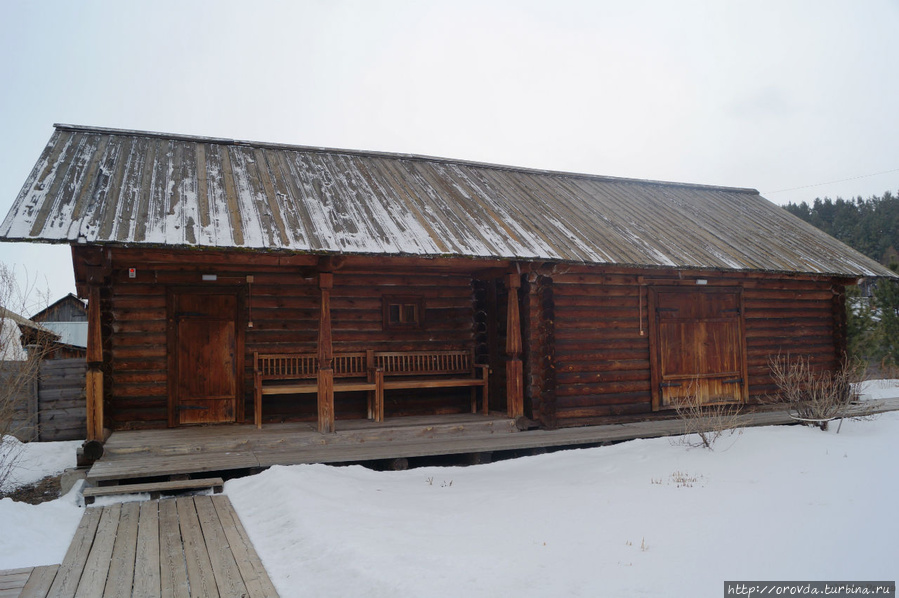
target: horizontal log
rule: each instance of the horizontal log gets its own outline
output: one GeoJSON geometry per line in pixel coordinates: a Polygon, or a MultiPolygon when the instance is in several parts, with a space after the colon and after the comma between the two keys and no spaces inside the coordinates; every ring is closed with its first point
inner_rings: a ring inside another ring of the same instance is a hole
{"type": "Polygon", "coordinates": [[[810,337],[824,337],[832,335],[832,327],[831,323],[825,322],[804,322],[792,320],[788,320],[772,322],[770,320],[766,320],[751,324],[747,322],[745,332],[747,339],[761,337],[767,337],[771,338],[779,336],[810,337]]]}
{"type": "Polygon", "coordinates": [[[143,384],[130,384],[116,383],[111,392],[117,397],[160,397],[167,396],[167,383],[143,384]]]}
{"type": "Polygon", "coordinates": [[[815,307],[810,307],[798,309],[791,309],[786,307],[776,308],[757,309],[749,308],[745,308],[745,317],[747,321],[758,319],[778,319],[803,320],[807,321],[822,320],[828,321],[833,317],[832,307],[829,302],[827,305],[815,303],[815,307]]]}
{"type": "Polygon", "coordinates": [[[110,303],[110,307],[117,310],[130,309],[134,310],[139,309],[165,309],[166,303],[166,299],[164,294],[160,293],[155,295],[129,295],[118,297],[113,297],[110,303]]]}
{"type": "Polygon", "coordinates": [[[557,339],[556,348],[556,358],[560,361],[573,357],[577,360],[608,359],[616,360],[621,359],[630,359],[649,358],[649,344],[646,337],[634,339],[594,339],[587,341],[569,341],[557,339]]]}
{"type": "Polygon", "coordinates": [[[113,384],[136,384],[156,382],[165,382],[167,378],[166,372],[162,370],[155,370],[153,371],[121,372],[114,372],[107,378],[113,384]]]}
{"type": "Polygon", "coordinates": [[[402,275],[381,273],[375,274],[361,274],[343,273],[339,271],[335,275],[335,290],[342,289],[348,289],[354,287],[364,289],[388,287],[414,288],[423,287],[455,287],[470,290],[471,286],[471,277],[467,275],[431,274],[426,272],[402,275]]]}
{"type": "Polygon", "coordinates": [[[616,382],[587,384],[575,383],[563,384],[557,381],[556,392],[557,402],[562,397],[575,397],[597,395],[613,395],[621,393],[626,393],[649,392],[651,387],[650,381],[647,377],[646,379],[626,382],[616,382]]]}
{"type": "MultiPolygon", "coordinates": [[[[588,307],[581,306],[571,307],[565,307],[555,306],[554,315],[555,321],[562,325],[576,325],[583,321],[615,319],[620,320],[633,320],[635,324],[639,322],[641,313],[636,303],[625,307],[594,306],[588,307]]],[[[647,321],[647,313],[645,304],[642,313],[645,325],[647,321]]]]}
{"type": "Polygon", "coordinates": [[[639,413],[648,413],[652,411],[652,403],[648,398],[639,402],[610,403],[599,405],[572,406],[556,405],[556,418],[560,425],[564,422],[571,424],[576,422],[580,425],[590,425],[586,418],[614,415],[631,415],[639,413]]]}
{"type": "Polygon", "coordinates": [[[604,342],[610,340],[632,340],[636,341],[645,338],[648,334],[641,337],[638,326],[634,325],[629,327],[622,328],[610,327],[606,328],[600,327],[587,327],[586,325],[582,327],[569,329],[557,326],[555,330],[555,336],[558,341],[597,341],[601,339],[604,342]]]}
{"type": "Polygon", "coordinates": [[[763,310],[768,309],[772,310],[789,309],[825,309],[831,306],[831,301],[827,299],[798,299],[794,298],[786,299],[768,299],[756,298],[744,295],[744,305],[747,310],[763,310]]]}
{"type": "Polygon", "coordinates": [[[164,356],[148,359],[136,359],[132,358],[126,359],[113,359],[110,363],[110,369],[115,372],[136,371],[155,371],[167,368],[166,358],[164,356]]]}
{"type": "Polygon", "coordinates": [[[145,346],[162,345],[166,343],[166,335],[163,333],[121,333],[115,335],[111,338],[114,347],[136,347],[145,346]]]}
{"type": "MultiPolygon", "coordinates": [[[[254,321],[277,320],[312,321],[318,322],[319,310],[317,306],[310,305],[305,307],[299,308],[278,307],[274,308],[266,307],[261,307],[253,302],[251,302],[252,317],[254,321]]],[[[363,311],[359,313],[370,313],[363,311]]]]}
{"type": "Polygon", "coordinates": [[[317,264],[318,256],[291,254],[219,250],[199,250],[195,249],[183,250],[147,248],[114,248],[111,253],[113,266],[123,267],[142,262],[175,263],[188,263],[210,265],[220,264],[233,265],[251,265],[255,266],[268,264],[274,266],[286,265],[305,266],[317,264]]]}
{"type": "Polygon", "coordinates": [[[111,327],[114,334],[125,334],[134,333],[139,334],[144,333],[165,332],[167,325],[165,319],[159,320],[123,321],[116,321],[112,322],[111,327]]]}
{"type": "Polygon", "coordinates": [[[275,310],[280,309],[315,310],[319,310],[317,300],[311,297],[307,298],[291,295],[278,297],[264,296],[260,296],[254,293],[252,297],[248,303],[251,309],[255,310],[260,309],[271,309],[275,310]]]}
{"type": "Polygon", "coordinates": [[[829,301],[833,297],[831,290],[785,290],[763,289],[758,289],[745,294],[745,299],[774,299],[788,301],[792,300],[797,301],[829,301]]]}
{"type": "Polygon", "coordinates": [[[587,296],[594,297],[631,297],[635,303],[638,297],[639,287],[605,287],[594,285],[563,285],[554,283],[553,291],[554,298],[587,296]]]}
{"type": "Polygon", "coordinates": [[[569,410],[557,410],[556,419],[558,427],[581,426],[608,423],[606,418],[613,416],[634,415],[651,412],[651,402],[642,403],[569,410]]]}
{"type": "Polygon", "coordinates": [[[634,274],[613,274],[594,271],[592,272],[585,272],[562,274],[555,275],[551,277],[554,284],[577,284],[634,286],[638,284],[638,276],[634,274]]]}
{"type": "Polygon", "coordinates": [[[165,296],[165,287],[156,283],[149,281],[145,282],[133,280],[130,280],[125,283],[119,283],[110,285],[110,299],[114,301],[118,298],[132,296],[165,296]]]}
{"type": "Polygon", "coordinates": [[[555,368],[557,372],[604,372],[627,371],[648,371],[649,367],[649,359],[601,359],[577,361],[571,359],[559,360],[557,356],[555,368]]]}
{"type": "Polygon", "coordinates": [[[151,358],[164,358],[166,355],[166,349],[165,345],[155,345],[157,346],[137,347],[113,347],[111,351],[112,359],[116,361],[121,360],[130,360],[134,359],[141,360],[145,360],[151,358]]]}
{"type": "Polygon", "coordinates": [[[127,321],[166,320],[166,311],[164,308],[148,309],[119,309],[113,308],[108,312],[115,321],[122,322],[127,321]]]}
{"type": "Polygon", "coordinates": [[[648,368],[643,370],[609,371],[605,370],[590,372],[573,372],[569,370],[557,371],[556,376],[556,380],[557,386],[572,384],[605,384],[615,382],[643,382],[650,379],[650,372],[648,368]]]}

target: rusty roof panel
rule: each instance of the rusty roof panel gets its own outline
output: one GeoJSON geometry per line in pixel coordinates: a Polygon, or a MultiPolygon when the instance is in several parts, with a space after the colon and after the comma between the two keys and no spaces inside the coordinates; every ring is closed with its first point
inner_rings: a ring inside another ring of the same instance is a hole
{"type": "Polygon", "coordinates": [[[756,190],[659,182],[534,170],[428,157],[278,145],[219,139],[58,125],[0,229],[0,238],[11,241],[145,245],[204,248],[236,248],[315,253],[477,257],[636,266],[792,272],[846,276],[891,276],[891,272],[761,197],[756,190]]]}

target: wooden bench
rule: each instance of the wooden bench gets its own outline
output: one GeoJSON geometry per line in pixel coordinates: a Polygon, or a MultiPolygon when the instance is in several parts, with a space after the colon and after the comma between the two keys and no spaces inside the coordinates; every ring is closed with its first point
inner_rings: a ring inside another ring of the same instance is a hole
{"type": "MultiPolygon", "coordinates": [[[[258,429],[262,426],[262,397],[266,395],[301,394],[318,394],[318,355],[313,353],[269,354],[261,354],[257,352],[254,356],[254,400],[255,422],[258,429]]],[[[377,381],[375,375],[373,351],[348,353],[334,353],[332,364],[334,374],[334,391],[369,391],[369,419],[373,417],[373,402],[377,381]]]]}
{"type": "Polygon", "coordinates": [[[484,415],[488,414],[488,366],[474,363],[474,349],[463,351],[374,352],[374,363],[377,389],[375,394],[374,417],[375,421],[384,421],[384,394],[385,390],[467,387],[471,387],[471,413],[477,413],[477,387],[482,388],[482,408],[484,415]]]}

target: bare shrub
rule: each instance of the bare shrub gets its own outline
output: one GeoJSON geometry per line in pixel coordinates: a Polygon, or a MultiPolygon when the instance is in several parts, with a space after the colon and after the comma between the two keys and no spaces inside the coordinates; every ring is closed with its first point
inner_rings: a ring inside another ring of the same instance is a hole
{"type": "Polygon", "coordinates": [[[4,487],[22,450],[21,440],[31,440],[36,434],[36,414],[28,408],[33,394],[33,388],[39,373],[40,362],[50,348],[51,334],[20,315],[28,306],[26,301],[29,291],[33,290],[33,285],[18,286],[12,270],[4,264],[0,264],[0,488],[4,487]],[[22,338],[27,338],[27,350],[22,345],[22,338]]]}
{"type": "Polygon", "coordinates": [[[865,417],[871,415],[874,405],[858,405],[858,387],[866,378],[866,364],[859,360],[846,358],[835,371],[814,367],[809,357],[795,357],[779,355],[769,357],[769,367],[772,378],[778,387],[779,395],[766,397],[766,402],[785,403],[790,411],[791,416],[799,422],[826,430],[830,421],[847,417],[865,417]]]}
{"type": "Polygon", "coordinates": [[[704,403],[695,388],[695,382],[690,384],[686,395],[676,400],[675,405],[676,413],[684,425],[684,435],[677,441],[691,447],[700,447],[713,450],[715,444],[721,437],[741,433],[742,424],[739,417],[742,407],[741,403],[729,402],[704,403]]]}

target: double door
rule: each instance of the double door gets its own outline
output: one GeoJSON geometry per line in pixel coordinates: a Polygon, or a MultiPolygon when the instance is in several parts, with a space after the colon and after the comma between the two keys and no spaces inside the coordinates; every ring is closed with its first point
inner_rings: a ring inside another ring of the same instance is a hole
{"type": "Polygon", "coordinates": [[[698,398],[700,403],[743,402],[747,393],[742,297],[741,288],[716,288],[698,289],[678,287],[666,288],[650,288],[650,312],[653,316],[652,343],[655,347],[652,376],[654,409],[674,407],[676,403],[689,396],[698,398]]]}

